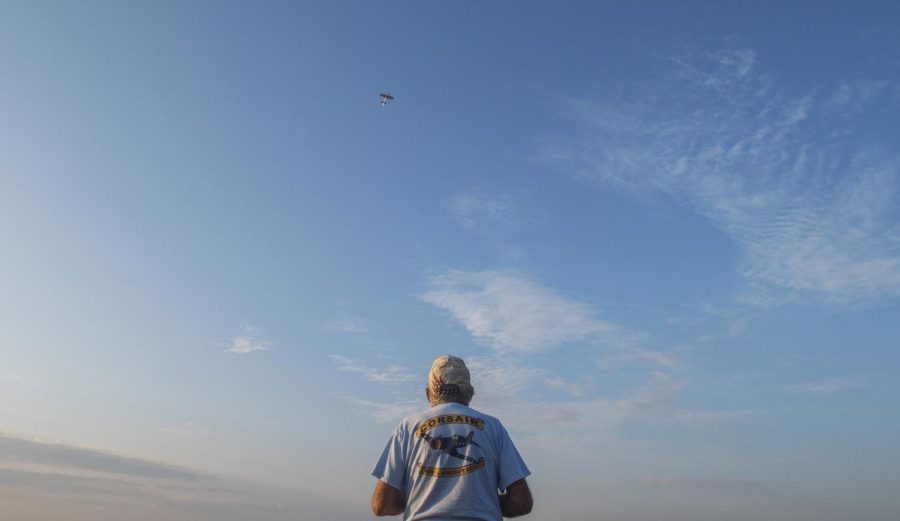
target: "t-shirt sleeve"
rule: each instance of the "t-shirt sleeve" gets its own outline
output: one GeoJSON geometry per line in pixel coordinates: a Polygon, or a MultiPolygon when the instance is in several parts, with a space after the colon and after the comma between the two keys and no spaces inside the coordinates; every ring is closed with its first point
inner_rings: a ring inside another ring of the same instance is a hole
{"type": "Polygon", "coordinates": [[[384,450],[372,471],[372,475],[398,490],[399,491],[405,493],[405,490],[407,478],[405,453],[404,449],[406,433],[402,426],[397,427],[388,441],[384,450]]]}
{"type": "Polygon", "coordinates": [[[500,424],[499,433],[499,451],[498,474],[498,485],[500,491],[505,491],[508,486],[523,478],[527,477],[531,474],[504,427],[500,424]]]}

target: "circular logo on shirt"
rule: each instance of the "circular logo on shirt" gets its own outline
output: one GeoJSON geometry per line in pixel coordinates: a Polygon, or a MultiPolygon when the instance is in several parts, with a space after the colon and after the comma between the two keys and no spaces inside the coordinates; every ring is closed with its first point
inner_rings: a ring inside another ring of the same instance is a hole
{"type": "Polygon", "coordinates": [[[462,466],[433,466],[419,465],[419,473],[436,477],[451,477],[460,476],[484,467],[486,459],[482,456],[477,458],[468,455],[474,450],[480,453],[481,447],[474,439],[475,429],[469,431],[467,435],[454,434],[447,436],[439,436],[432,432],[434,428],[442,425],[455,424],[471,425],[477,429],[484,431],[484,419],[461,415],[442,415],[425,420],[416,430],[416,436],[426,441],[431,452],[438,452],[460,462],[462,466]]]}

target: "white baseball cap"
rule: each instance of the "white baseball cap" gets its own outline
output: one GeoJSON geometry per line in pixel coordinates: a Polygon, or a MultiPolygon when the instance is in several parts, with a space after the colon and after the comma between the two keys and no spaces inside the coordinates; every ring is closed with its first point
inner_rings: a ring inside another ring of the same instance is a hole
{"type": "Polygon", "coordinates": [[[443,355],[434,360],[429,375],[429,387],[433,393],[444,395],[454,395],[462,391],[468,391],[472,389],[470,377],[470,373],[464,362],[461,358],[450,355],[443,355]]]}

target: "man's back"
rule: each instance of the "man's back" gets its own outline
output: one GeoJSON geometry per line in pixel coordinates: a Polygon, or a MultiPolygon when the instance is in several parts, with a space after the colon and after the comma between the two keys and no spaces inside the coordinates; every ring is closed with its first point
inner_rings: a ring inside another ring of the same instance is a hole
{"type": "Polygon", "coordinates": [[[465,519],[494,521],[502,518],[498,489],[504,490],[530,473],[499,420],[460,403],[450,402],[436,405],[421,413],[405,418],[394,432],[372,473],[376,477],[402,493],[407,499],[404,519],[415,521],[427,519],[465,519]]]}

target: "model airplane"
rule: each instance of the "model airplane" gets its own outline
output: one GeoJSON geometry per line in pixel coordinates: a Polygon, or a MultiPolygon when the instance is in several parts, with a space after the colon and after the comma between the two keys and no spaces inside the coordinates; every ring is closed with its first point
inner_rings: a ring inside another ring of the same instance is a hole
{"type": "Polygon", "coordinates": [[[386,105],[388,101],[390,101],[394,99],[395,98],[389,94],[391,93],[380,93],[381,98],[381,105],[384,106],[386,105]]]}
{"type": "Polygon", "coordinates": [[[472,462],[477,464],[477,460],[459,452],[457,449],[466,447],[470,444],[480,448],[479,444],[473,440],[474,430],[465,437],[455,434],[448,437],[439,437],[433,438],[424,433],[423,438],[427,440],[429,444],[429,448],[433,450],[439,450],[450,456],[472,462]]]}

